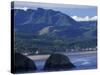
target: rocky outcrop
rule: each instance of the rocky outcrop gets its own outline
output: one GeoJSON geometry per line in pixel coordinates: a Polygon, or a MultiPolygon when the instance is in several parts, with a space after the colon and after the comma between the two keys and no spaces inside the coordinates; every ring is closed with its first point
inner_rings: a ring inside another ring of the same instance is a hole
{"type": "Polygon", "coordinates": [[[47,60],[45,64],[44,69],[45,70],[50,71],[48,70],[52,71],[51,70],[53,71],[60,70],[67,70],[71,69],[75,67],[70,61],[70,60],[67,56],[60,54],[52,54],[47,60]]]}
{"type": "Polygon", "coordinates": [[[30,59],[23,55],[19,53],[15,53],[15,64],[14,62],[15,68],[15,72],[22,72],[35,71],[36,69],[35,63],[30,59]]]}

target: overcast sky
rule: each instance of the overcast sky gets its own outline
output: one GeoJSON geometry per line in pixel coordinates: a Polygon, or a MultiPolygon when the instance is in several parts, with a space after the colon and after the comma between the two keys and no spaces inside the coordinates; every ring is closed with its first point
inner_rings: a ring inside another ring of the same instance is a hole
{"type": "Polygon", "coordinates": [[[34,2],[36,3],[32,2],[25,2],[21,1],[17,1],[15,2],[14,3],[14,7],[17,8],[23,8],[34,9],[41,8],[48,9],[52,9],[58,11],[60,11],[70,16],[97,16],[97,7],[95,6],[89,6],[79,5],[75,5],[61,4],[54,4],[42,3],[38,3],[34,2]]]}

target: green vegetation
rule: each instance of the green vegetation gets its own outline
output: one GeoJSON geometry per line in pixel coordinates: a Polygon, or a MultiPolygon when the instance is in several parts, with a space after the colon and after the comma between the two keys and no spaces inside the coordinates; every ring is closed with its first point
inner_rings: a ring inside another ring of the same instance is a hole
{"type": "Polygon", "coordinates": [[[86,39],[88,38],[84,39],[80,38],[75,39],[77,38],[70,39],[72,38],[68,39],[70,38],[66,39],[68,38],[65,39],[63,36],[63,38],[57,37],[59,38],[55,37],[57,38],[52,37],[40,36],[34,35],[34,36],[30,34],[30,35],[28,34],[24,35],[26,34],[21,35],[23,34],[16,34],[15,39],[15,46],[14,48],[16,52],[25,53],[32,54],[36,54],[37,50],[38,52],[38,54],[45,54],[57,52],[64,52],[68,51],[66,52],[71,52],[72,49],[76,50],[77,49],[78,51],[82,51],[82,49],[91,48],[96,48],[97,44],[96,41],[98,41],[94,38],[92,38],[86,39]]]}

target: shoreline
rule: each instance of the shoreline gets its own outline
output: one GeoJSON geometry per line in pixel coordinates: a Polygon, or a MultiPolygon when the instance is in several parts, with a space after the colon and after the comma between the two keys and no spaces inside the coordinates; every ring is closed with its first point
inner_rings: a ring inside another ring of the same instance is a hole
{"type": "MultiPolygon", "coordinates": [[[[28,55],[27,57],[33,60],[45,60],[49,58],[50,54],[46,54],[44,55],[28,55]]],[[[78,55],[91,54],[97,54],[97,51],[89,51],[85,52],[78,52],[66,53],[62,53],[60,54],[69,55],[67,56],[72,55],[78,55]]]]}

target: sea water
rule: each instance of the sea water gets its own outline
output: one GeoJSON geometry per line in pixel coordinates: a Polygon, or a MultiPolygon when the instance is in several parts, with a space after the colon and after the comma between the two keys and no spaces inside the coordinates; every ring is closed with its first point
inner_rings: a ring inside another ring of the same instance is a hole
{"type": "MultiPolygon", "coordinates": [[[[81,54],[77,55],[79,54],[75,55],[67,55],[72,63],[76,66],[73,70],[77,70],[88,69],[96,69],[97,67],[97,54],[95,53],[91,54],[81,54]]],[[[35,63],[38,71],[43,71],[43,68],[45,64],[46,60],[36,60],[35,63]]]]}

